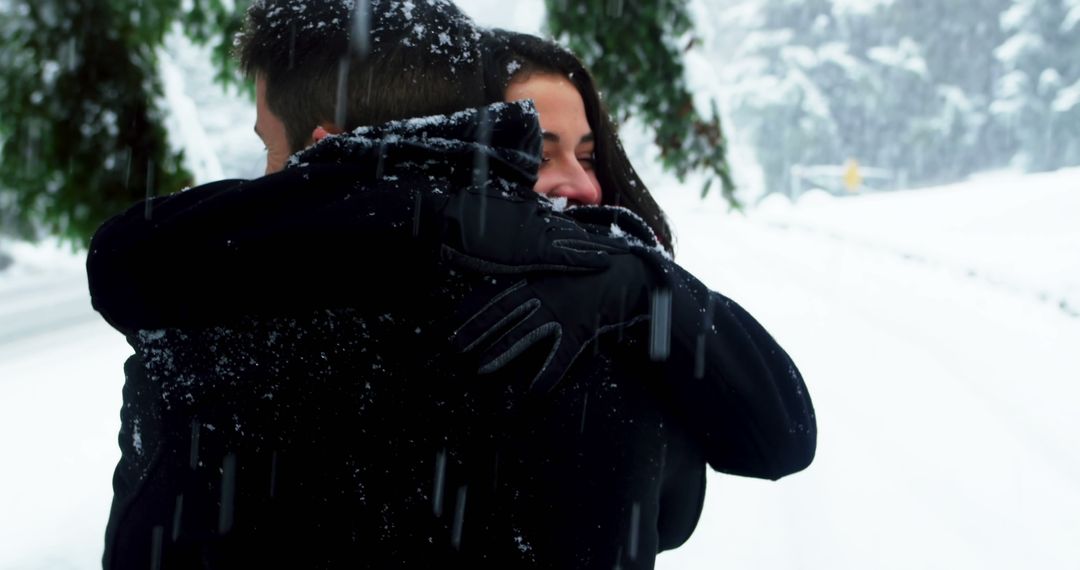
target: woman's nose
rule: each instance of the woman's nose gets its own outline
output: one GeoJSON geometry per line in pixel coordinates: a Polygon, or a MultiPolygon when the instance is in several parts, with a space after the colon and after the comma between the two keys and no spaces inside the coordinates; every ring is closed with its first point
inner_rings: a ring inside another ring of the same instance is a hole
{"type": "Polygon", "coordinates": [[[594,177],[580,165],[576,164],[566,170],[554,186],[548,192],[549,196],[566,198],[570,202],[589,205],[599,204],[601,200],[600,189],[594,177]]]}

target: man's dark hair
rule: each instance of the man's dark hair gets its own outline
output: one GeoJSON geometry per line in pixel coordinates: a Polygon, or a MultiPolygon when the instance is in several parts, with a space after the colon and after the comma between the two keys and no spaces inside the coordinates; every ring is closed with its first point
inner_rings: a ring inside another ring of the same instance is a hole
{"type": "Polygon", "coordinates": [[[250,5],[242,32],[237,36],[236,51],[241,69],[251,78],[259,76],[266,80],[266,98],[269,109],[283,121],[291,148],[294,152],[306,147],[314,127],[326,121],[346,130],[411,117],[441,114],[484,105],[483,77],[476,25],[449,0],[256,0],[250,5]]]}

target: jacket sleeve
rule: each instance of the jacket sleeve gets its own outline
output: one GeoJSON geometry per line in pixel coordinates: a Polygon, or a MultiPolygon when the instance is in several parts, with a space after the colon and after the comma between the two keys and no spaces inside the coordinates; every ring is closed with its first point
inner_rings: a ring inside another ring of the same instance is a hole
{"type": "Polygon", "coordinates": [[[703,440],[708,464],[718,471],[743,476],[776,479],[803,469],[811,463],[816,449],[816,423],[812,403],[802,377],[792,360],[761,324],[739,305],[721,294],[712,291],[682,268],[665,259],[666,271],[671,278],[670,341],[667,357],[662,359],[663,377],[662,388],[695,433],[703,440]]]}
{"type": "Polygon", "coordinates": [[[292,169],[253,181],[222,181],[152,201],[151,217],[146,216],[147,204],[141,203],[105,223],[94,236],[86,262],[92,304],[112,326],[128,336],[139,330],[217,324],[242,315],[273,311],[278,314],[299,313],[320,308],[350,306],[359,298],[398,299],[424,282],[434,263],[399,263],[399,259],[433,258],[434,247],[413,238],[414,194],[386,184],[354,191],[361,168],[316,167],[292,169]]]}

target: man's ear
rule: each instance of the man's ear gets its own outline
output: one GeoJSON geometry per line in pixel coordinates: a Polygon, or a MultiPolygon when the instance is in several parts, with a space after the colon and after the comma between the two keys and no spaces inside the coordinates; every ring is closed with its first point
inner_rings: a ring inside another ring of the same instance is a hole
{"type": "Polygon", "coordinates": [[[311,137],[313,142],[316,143],[329,136],[339,134],[343,131],[331,123],[322,123],[313,129],[311,137]]]}

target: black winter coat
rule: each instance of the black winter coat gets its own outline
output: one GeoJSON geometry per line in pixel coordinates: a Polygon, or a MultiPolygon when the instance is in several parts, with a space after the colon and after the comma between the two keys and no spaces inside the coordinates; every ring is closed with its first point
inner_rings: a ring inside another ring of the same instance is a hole
{"type": "Polygon", "coordinates": [[[151,201],[149,220],[143,203],[104,224],[93,240],[87,267],[94,306],[136,349],[127,363],[113,507],[106,534],[105,568],[276,567],[422,568],[459,563],[475,567],[652,568],[656,552],[679,545],[689,536],[701,511],[705,460],[728,472],[773,478],[801,469],[812,459],[816,431],[806,388],[786,355],[753,319],[725,299],[708,306],[718,312],[708,350],[723,372],[694,383],[667,383],[670,370],[650,362],[635,331],[602,341],[580,357],[554,393],[527,396],[518,380],[535,364],[527,354],[497,375],[477,377],[474,363],[450,349],[446,340],[457,302],[500,283],[501,278],[455,271],[416,238],[416,226],[439,221],[417,217],[416,193],[450,193],[480,183],[531,196],[539,144],[537,119],[528,104],[491,106],[482,126],[473,112],[370,129],[295,161],[281,173],[250,181],[223,181],[151,201]],[[473,174],[477,154],[483,154],[491,175],[478,182],[473,174]],[[719,429],[748,443],[718,443],[719,429]]]}

